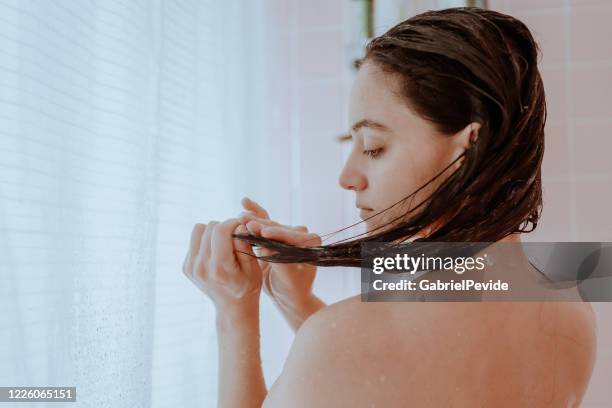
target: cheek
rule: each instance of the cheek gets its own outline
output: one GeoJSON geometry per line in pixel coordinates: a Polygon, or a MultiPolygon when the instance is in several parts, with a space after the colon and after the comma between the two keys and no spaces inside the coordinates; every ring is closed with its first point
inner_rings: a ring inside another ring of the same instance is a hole
{"type": "MultiPolygon", "coordinates": [[[[433,152],[423,152],[426,154],[412,155],[396,155],[388,158],[387,162],[377,171],[373,185],[378,203],[377,207],[382,209],[389,207],[420,188],[445,167],[440,162],[440,158],[433,152]]],[[[429,196],[441,182],[442,176],[401,204],[389,211],[389,215],[398,216],[415,207],[429,196]]]]}

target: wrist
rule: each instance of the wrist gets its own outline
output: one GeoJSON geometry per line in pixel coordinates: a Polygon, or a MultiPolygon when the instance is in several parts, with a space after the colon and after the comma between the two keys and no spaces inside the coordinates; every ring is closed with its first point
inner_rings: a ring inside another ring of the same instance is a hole
{"type": "Polygon", "coordinates": [[[295,313],[308,310],[315,303],[317,298],[311,291],[307,291],[309,292],[298,295],[281,297],[279,296],[274,296],[274,300],[277,305],[281,308],[287,311],[295,313]]]}
{"type": "Polygon", "coordinates": [[[259,323],[259,296],[242,299],[238,302],[224,304],[216,307],[216,323],[217,329],[228,329],[235,330],[244,327],[248,327],[259,323]]]}

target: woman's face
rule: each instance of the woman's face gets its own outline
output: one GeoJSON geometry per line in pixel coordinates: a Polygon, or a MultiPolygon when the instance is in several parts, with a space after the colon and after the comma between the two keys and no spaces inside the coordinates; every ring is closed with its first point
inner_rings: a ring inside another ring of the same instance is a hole
{"type": "MultiPolygon", "coordinates": [[[[375,64],[368,60],[359,70],[351,91],[349,111],[351,131],[352,149],[339,178],[340,185],[346,189],[355,191],[356,197],[355,204],[360,209],[360,218],[365,219],[389,207],[415,191],[447,166],[460,155],[468,145],[470,126],[453,136],[444,135],[437,131],[431,123],[418,116],[408,106],[400,91],[400,79],[395,75],[385,73],[375,64]]],[[[376,226],[385,224],[416,206],[433,192],[435,188],[459,166],[459,162],[414,196],[391,209],[366,221],[367,230],[372,231],[376,226]]]]}

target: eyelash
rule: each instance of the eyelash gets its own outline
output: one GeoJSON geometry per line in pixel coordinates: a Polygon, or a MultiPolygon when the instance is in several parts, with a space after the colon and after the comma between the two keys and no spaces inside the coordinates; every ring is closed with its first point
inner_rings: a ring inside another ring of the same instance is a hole
{"type": "Polygon", "coordinates": [[[364,150],[363,153],[364,155],[368,156],[373,159],[377,158],[382,152],[384,150],[381,148],[377,148],[379,149],[368,150],[364,150]]]}

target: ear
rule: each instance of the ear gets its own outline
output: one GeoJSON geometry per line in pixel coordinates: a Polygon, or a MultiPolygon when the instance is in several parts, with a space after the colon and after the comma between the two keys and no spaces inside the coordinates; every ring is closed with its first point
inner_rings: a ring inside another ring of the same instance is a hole
{"type": "Polygon", "coordinates": [[[464,149],[466,149],[473,143],[477,140],[481,126],[481,124],[477,122],[471,122],[463,129],[456,134],[455,137],[459,145],[464,149]]]}
{"type": "MultiPolygon", "coordinates": [[[[459,156],[465,152],[469,147],[473,143],[477,140],[479,133],[480,128],[481,130],[481,124],[477,122],[470,122],[466,127],[455,134],[452,139],[455,143],[455,158],[459,156]]],[[[463,163],[464,157],[457,162],[456,169],[463,163]]]]}

